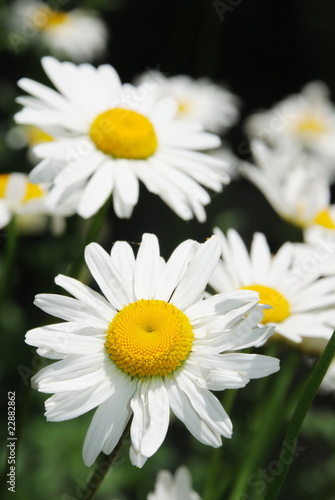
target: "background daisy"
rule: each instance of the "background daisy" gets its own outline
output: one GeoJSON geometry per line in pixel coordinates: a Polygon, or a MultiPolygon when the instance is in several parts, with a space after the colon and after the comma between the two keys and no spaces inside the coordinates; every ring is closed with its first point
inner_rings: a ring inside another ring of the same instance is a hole
{"type": "Polygon", "coordinates": [[[190,471],[185,467],[179,467],[174,476],[168,471],[164,470],[159,472],[157,478],[154,492],[149,494],[147,498],[149,500],[201,500],[201,497],[196,492],[192,490],[190,471]]]}
{"type": "Polygon", "coordinates": [[[0,228],[7,226],[14,216],[21,232],[32,234],[45,230],[48,224],[50,217],[52,217],[52,227],[54,232],[58,234],[64,230],[64,221],[62,217],[72,215],[75,211],[75,199],[69,200],[69,202],[60,209],[53,211],[49,208],[46,202],[48,194],[48,189],[45,185],[31,183],[26,175],[21,173],[13,173],[9,174],[0,174],[0,228]]]}
{"type": "Polygon", "coordinates": [[[261,139],[272,144],[292,144],[319,156],[334,159],[335,155],[334,139],[335,135],[335,108],[329,97],[329,90],[323,82],[313,82],[303,87],[300,94],[294,94],[281,101],[268,111],[256,113],[248,118],[246,125],[247,134],[251,137],[261,139]]]}
{"type": "Polygon", "coordinates": [[[273,257],[264,235],[260,233],[255,233],[251,245],[250,254],[238,233],[232,229],[228,231],[226,236],[217,228],[215,233],[220,235],[222,242],[222,257],[209,282],[217,293],[241,289],[256,290],[260,295],[260,302],[273,307],[265,311],[262,323],[268,325],[274,325],[276,333],[293,342],[301,342],[303,337],[320,337],[324,339],[329,339],[335,327],[335,276],[322,277],[322,267],[315,264],[313,271],[309,273],[296,262],[294,244],[286,242],[273,257]]]}
{"type": "Polygon", "coordinates": [[[238,98],[224,87],[216,84],[207,78],[193,79],[186,75],[171,76],[167,77],[161,73],[156,71],[150,71],[138,78],[137,82],[150,86],[158,99],[168,96],[173,97],[177,102],[178,107],[176,118],[183,120],[191,120],[200,123],[205,130],[217,133],[222,133],[237,122],[239,115],[239,102],[238,98]]]}
{"type": "Polygon", "coordinates": [[[108,34],[106,26],[96,13],[82,9],[74,9],[70,11],[62,10],[62,5],[67,5],[63,2],[59,4],[50,2],[45,3],[33,0],[19,0],[12,5],[8,21],[14,31],[9,34],[9,40],[12,44],[14,50],[19,51],[26,47],[28,43],[42,44],[52,54],[70,59],[76,62],[85,62],[101,56],[105,53],[108,38],[108,34]],[[24,40],[24,35],[30,35],[24,40]]]}

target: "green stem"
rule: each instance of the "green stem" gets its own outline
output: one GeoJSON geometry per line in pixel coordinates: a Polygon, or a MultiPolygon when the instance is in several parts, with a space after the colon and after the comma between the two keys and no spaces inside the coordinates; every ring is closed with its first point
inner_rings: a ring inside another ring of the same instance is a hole
{"type": "Polygon", "coordinates": [[[96,466],[90,478],[85,486],[78,496],[78,500],[85,498],[87,500],[92,500],[95,496],[107,473],[114,462],[119,456],[119,451],[123,443],[125,438],[128,436],[130,428],[130,421],[126,427],[118,443],[111,454],[107,455],[101,454],[97,461],[96,466]]]}
{"type": "Polygon", "coordinates": [[[85,247],[90,243],[96,240],[100,232],[104,222],[106,214],[108,210],[110,199],[109,199],[92,218],[90,222],[86,236],[84,240],[78,256],[71,266],[68,275],[73,277],[79,279],[84,263],[84,255],[85,247]]]}
{"type": "Polygon", "coordinates": [[[300,399],[298,402],[288,427],[283,441],[283,445],[279,455],[279,459],[282,466],[282,472],[275,477],[273,482],[270,486],[265,500],[275,500],[277,499],[291,464],[294,460],[296,453],[296,446],[299,434],[304,420],[307,414],[309,408],[314,398],[335,354],[335,330],[324,351],[315,365],[306,384],[300,399]],[[280,459],[285,455],[285,460],[280,459]]]}
{"type": "Polygon", "coordinates": [[[229,500],[239,500],[248,488],[248,482],[251,475],[260,463],[262,456],[266,455],[275,435],[277,435],[272,431],[279,425],[278,418],[287,389],[291,382],[297,363],[300,359],[299,353],[292,351],[288,353],[287,359],[279,373],[276,385],[272,389],[272,393],[267,395],[266,400],[266,406],[262,411],[261,416],[257,410],[254,415],[254,424],[261,424],[261,429],[253,424],[252,429],[254,433],[254,441],[251,445],[248,453],[239,471],[233,488],[229,496],[229,500]]]}

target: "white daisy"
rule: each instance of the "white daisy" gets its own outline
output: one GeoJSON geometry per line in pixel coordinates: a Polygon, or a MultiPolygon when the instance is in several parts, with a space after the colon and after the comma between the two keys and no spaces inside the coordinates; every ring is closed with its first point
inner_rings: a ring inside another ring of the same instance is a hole
{"type": "Polygon", "coordinates": [[[18,100],[26,107],[15,116],[19,123],[28,123],[43,127],[57,127],[56,138],[54,142],[37,146],[34,150],[35,154],[44,160],[31,172],[32,181],[48,180],[53,182],[50,201],[54,206],[60,203],[82,183],[86,185],[78,209],[78,214],[85,218],[92,216],[113,193],[114,210],[119,217],[130,217],[139,195],[139,179],[143,182],[149,191],[159,195],[182,219],[189,220],[195,215],[199,221],[204,221],[206,217],[204,206],[210,202],[210,196],[200,184],[217,192],[222,189],[222,184],[229,182],[228,167],[224,161],[193,150],[210,149],[220,145],[220,139],[215,135],[203,132],[198,124],[174,120],[177,105],[173,99],[166,99],[156,102],[145,86],[136,88],[130,85],[122,85],[116,72],[111,66],[105,65],[95,68],[89,65],[76,66],[71,63],[61,63],[51,57],[41,59],[44,69],[61,94],[29,79],[20,80],[19,85],[35,97],[23,97],[18,100]]]}
{"type": "Polygon", "coordinates": [[[130,455],[132,463],[140,467],[155,453],[162,443],[168,431],[170,408],[200,442],[215,447],[221,446],[221,435],[230,438],[232,434],[231,421],[219,402],[210,391],[245,386],[249,379],[266,376],[278,370],[278,360],[266,356],[233,352],[264,341],[272,334],[272,328],[256,326],[262,314],[258,304],[258,294],[249,290],[226,293],[203,299],[205,287],[219,259],[221,244],[220,239],[214,236],[201,245],[189,239],[177,247],[167,262],[160,257],[158,239],[153,235],[145,234],[135,259],[129,243],[116,241],[109,256],[96,242],[87,246],[85,254],[87,265],[105,297],[76,280],[60,275],[55,281],[75,297],[43,294],[36,297],[35,304],[48,313],[62,318],[65,322],[34,329],[27,333],[25,342],[39,348],[39,352],[47,357],[61,360],[43,369],[33,377],[32,383],[39,391],[56,394],[46,401],[46,418],[51,421],[60,421],[74,418],[98,406],[89,428],[83,447],[84,464],[91,466],[101,451],[107,454],[112,452],[129,421],[131,441],[130,455]]]}
{"type": "Polygon", "coordinates": [[[34,184],[29,181],[28,176],[22,173],[12,173],[10,174],[0,174],[0,228],[5,227],[15,215],[20,232],[29,233],[37,233],[45,229],[49,221],[49,217],[52,216],[52,227],[55,233],[60,233],[63,229],[64,225],[63,216],[72,215],[75,211],[75,199],[71,200],[59,210],[51,212],[46,202],[48,194],[46,186],[39,184],[34,184]]]}
{"type": "Polygon", "coordinates": [[[239,101],[237,97],[222,86],[215,84],[208,78],[201,78],[196,80],[186,75],[181,75],[170,77],[166,77],[161,73],[157,71],[148,71],[137,80],[142,84],[149,85],[158,99],[167,96],[171,96],[178,102],[178,109],[177,118],[184,120],[190,120],[198,122],[202,125],[204,129],[212,132],[219,133],[223,132],[236,123],[239,117],[239,101]]]}
{"type": "Polygon", "coordinates": [[[220,235],[222,240],[222,258],[212,276],[210,283],[216,292],[220,293],[234,290],[245,289],[257,291],[260,296],[260,302],[273,307],[265,311],[261,323],[275,327],[275,332],[293,342],[301,342],[304,337],[316,337],[328,339],[331,335],[335,327],[335,276],[322,277],[322,267],[315,266],[310,273],[301,268],[295,257],[295,245],[289,242],[285,243],[273,257],[264,235],[260,233],[255,233],[249,254],[247,249],[241,238],[235,230],[229,230],[226,237],[217,228],[216,233],[220,235]]]}
{"type": "Polygon", "coordinates": [[[101,56],[105,52],[108,39],[108,32],[104,22],[93,12],[80,9],[74,9],[67,12],[61,10],[56,3],[56,8],[52,8],[49,4],[33,0],[20,0],[15,2],[10,11],[10,23],[15,31],[8,34],[9,41],[12,45],[14,50],[18,51],[30,42],[42,44],[54,55],[69,58],[76,62],[85,62],[101,56]]]}
{"type": "Polygon", "coordinates": [[[149,500],[201,500],[201,498],[192,488],[191,476],[189,470],[184,466],[178,468],[174,476],[168,471],[164,470],[159,472],[157,478],[154,492],[149,494],[147,498],[149,500]]]}
{"type": "Polygon", "coordinates": [[[287,143],[295,145],[319,156],[323,156],[335,159],[335,109],[333,104],[329,98],[329,91],[325,84],[321,82],[312,82],[305,86],[299,94],[292,95],[277,104],[271,109],[267,111],[256,113],[249,118],[246,124],[246,129],[249,136],[253,138],[256,137],[272,144],[280,144],[287,143]]]}
{"type": "Polygon", "coordinates": [[[319,172],[315,166],[316,160],[295,149],[289,148],[271,148],[258,141],[252,141],[251,145],[252,151],[257,167],[250,164],[244,163],[240,168],[240,172],[259,188],[272,206],[282,218],[304,229],[316,225],[335,230],[335,219],[334,206],[330,205],[331,195],[328,179],[319,172]]]}

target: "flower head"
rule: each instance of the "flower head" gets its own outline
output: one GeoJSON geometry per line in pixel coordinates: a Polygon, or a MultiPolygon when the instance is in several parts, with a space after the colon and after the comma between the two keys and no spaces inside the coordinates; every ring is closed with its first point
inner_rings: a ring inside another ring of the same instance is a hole
{"type": "Polygon", "coordinates": [[[249,379],[266,376],[278,370],[278,360],[266,356],[233,352],[265,341],[272,332],[272,328],[256,326],[262,314],[258,304],[258,294],[251,291],[241,291],[221,294],[204,299],[204,290],[220,256],[220,239],[214,236],[203,244],[188,240],[179,245],[166,262],[160,257],[158,241],[154,235],[144,234],[136,258],[128,242],[116,242],[109,256],[98,244],[92,243],[86,249],[86,262],[104,297],[78,281],[65,276],[58,276],[55,281],[75,297],[42,294],[36,297],[36,304],[45,311],[66,321],[28,331],[25,342],[38,348],[39,354],[59,361],[43,369],[33,377],[32,382],[39,391],[56,394],[46,401],[46,418],[51,421],[72,419],[98,406],[84,442],[83,457],[86,464],[91,465],[101,451],[109,455],[116,445],[129,421],[131,441],[130,455],[132,463],[141,467],[160,447],[168,431],[170,408],[200,442],[216,447],[221,446],[221,436],[232,437],[232,423],[212,391],[245,386],[249,379]]]}
{"type": "MultiPolygon", "coordinates": [[[[48,216],[62,216],[74,214],[75,206],[74,201],[64,206],[62,210],[51,211],[46,202],[48,194],[47,186],[40,184],[32,184],[24,173],[12,173],[10,174],[0,174],[0,228],[5,227],[11,220],[14,215],[17,220],[19,228],[22,232],[35,233],[45,229],[48,221],[48,216]]],[[[54,220],[60,229],[60,220],[54,220]]]]}
{"type": "Polygon", "coordinates": [[[256,113],[249,118],[246,125],[247,132],[251,138],[259,138],[273,145],[289,144],[304,149],[318,157],[335,158],[335,148],[334,144],[335,130],[335,109],[329,98],[329,92],[325,84],[321,82],[312,82],[305,86],[299,94],[291,95],[267,111],[256,113]]]}
{"type": "MultiPolygon", "coordinates": [[[[105,51],[108,38],[108,34],[107,29],[104,23],[95,13],[81,9],[74,9],[70,11],[61,10],[56,3],[56,9],[47,3],[33,0],[18,0],[13,5],[10,11],[10,24],[21,33],[27,31],[32,34],[28,40],[44,45],[51,53],[60,57],[65,57],[77,62],[89,61],[102,55],[105,51]],[[83,44],[83,35],[84,33],[85,39],[83,44]]],[[[13,36],[12,44],[14,49],[18,50],[22,47],[17,39],[13,36]]]]}
{"type": "Polygon", "coordinates": [[[238,106],[239,104],[238,98],[222,86],[217,85],[207,78],[201,78],[197,80],[185,75],[166,77],[161,73],[156,71],[149,71],[140,77],[139,82],[149,85],[155,93],[157,99],[168,96],[173,97],[178,103],[177,118],[181,120],[190,120],[198,122],[202,125],[204,129],[216,133],[221,133],[236,123],[239,116],[238,106]]]}
{"type": "Polygon", "coordinates": [[[201,500],[201,497],[196,492],[192,490],[190,471],[185,467],[179,467],[174,476],[168,471],[164,470],[159,472],[157,478],[154,492],[149,494],[147,498],[149,500],[201,500]]]}
{"type": "Polygon", "coordinates": [[[203,132],[199,124],[178,121],[174,118],[177,110],[174,99],[164,99],[156,102],[152,94],[145,85],[137,87],[121,83],[116,71],[108,64],[95,68],[87,64],[76,66],[71,63],[61,63],[51,57],[41,59],[44,69],[60,93],[28,79],[20,80],[19,85],[35,97],[23,97],[18,100],[26,107],[16,115],[17,122],[55,129],[53,143],[41,144],[34,149],[35,154],[44,160],[30,174],[34,181],[48,180],[52,182],[50,202],[53,206],[60,204],[79,187],[84,187],[78,209],[78,214],[85,218],[92,216],[105,202],[113,192],[114,210],[119,217],[130,217],[139,196],[139,179],[143,182],[148,190],[159,195],[182,219],[189,220],[195,215],[202,222],[206,217],[204,206],[210,202],[210,195],[201,185],[218,192],[222,189],[222,185],[229,181],[227,162],[194,150],[210,149],[220,145],[220,139],[215,135],[203,132]]]}
{"type": "Polygon", "coordinates": [[[288,242],[283,245],[273,257],[263,233],[256,233],[253,238],[250,254],[238,233],[231,229],[226,236],[216,229],[222,240],[222,258],[212,276],[210,283],[216,292],[222,293],[227,291],[244,289],[258,291],[261,303],[272,307],[266,310],[261,322],[275,327],[275,333],[293,342],[302,342],[304,337],[319,337],[323,339],[329,339],[335,327],[335,276],[323,277],[322,266],[318,265],[317,261],[312,260],[313,268],[309,268],[313,253],[305,251],[304,259],[297,260],[295,245],[288,242]]]}
{"type": "Polygon", "coordinates": [[[329,181],[318,169],[318,163],[315,158],[308,156],[295,148],[271,148],[258,141],[252,141],[251,146],[257,167],[250,164],[243,164],[240,169],[241,173],[257,186],[262,192],[268,201],[281,217],[296,225],[304,230],[314,226],[320,226],[331,230],[335,230],[335,208],[330,203],[331,195],[329,181]]]}

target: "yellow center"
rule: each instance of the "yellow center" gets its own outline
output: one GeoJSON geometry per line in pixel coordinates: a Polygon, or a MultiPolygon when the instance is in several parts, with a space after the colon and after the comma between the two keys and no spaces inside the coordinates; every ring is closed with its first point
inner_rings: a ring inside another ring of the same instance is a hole
{"type": "MultiPolygon", "coordinates": [[[[26,188],[24,196],[22,200],[22,203],[26,203],[32,199],[44,196],[45,194],[41,187],[28,181],[26,183],[26,188]]],[[[1,174],[0,177],[0,198],[4,198],[5,197],[8,184],[10,178],[10,174],[1,174]]]]}
{"type": "Polygon", "coordinates": [[[92,140],[100,150],[116,158],[139,159],[146,159],[155,153],[158,144],[156,134],[153,126],[149,119],[137,112],[121,108],[115,108],[102,113],[96,117],[91,126],[89,134],[92,140]]]}
{"type": "Polygon", "coordinates": [[[54,140],[54,138],[39,128],[34,126],[28,126],[27,129],[27,134],[28,142],[30,146],[34,146],[42,143],[55,141],[54,140]]]}
{"type": "Polygon", "coordinates": [[[324,227],[328,229],[335,229],[335,224],[329,212],[330,211],[326,209],[318,213],[313,222],[324,227]]]}
{"type": "Polygon", "coordinates": [[[4,198],[6,193],[6,190],[9,178],[9,174],[1,174],[0,177],[0,198],[4,198]]]}
{"type": "Polygon", "coordinates": [[[26,185],[26,190],[25,195],[22,201],[24,203],[36,198],[43,197],[45,194],[41,187],[39,185],[31,183],[32,182],[27,182],[26,185]]]}
{"type": "Polygon", "coordinates": [[[109,356],[120,369],[134,377],[166,376],[178,368],[186,359],[192,347],[193,337],[192,325],[186,315],[172,304],[159,300],[148,300],[142,299],[124,307],[117,314],[109,325],[105,345],[109,356]]]}
{"type": "Polygon", "coordinates": [[[178,108],[178,113],[180,114],[184,114],[188,112],[190,108],[190,106],[188,102],[184,101],[179,101],[178,108]]]}
{"type": "Polygon", "coordinates": [[[299,120],[296,126],[297,131],[303,133],[321,134],[325,132],[326,132],[327,128],[323,122],[321,121],[319,117],[311,113],[307,113],[300,121],[299,120]]]}
{"type": "Polygon", "coordinates": [[[272,288],[261,285],[253,285],[249,286],[243,287],[241,288],[255,291],[259,293],[260,297],[260,303],[270,305],[273,309],[264,309],[264,315],[262,321],[265,324],[270,322],[279,323],[285,320],[289,316],[290,312],[290,307],[289,303],[285,297],[281,293],[276,290],[272,288]]]}
{"type": "Polygon", "coordinates": [[[59,26],[67,22],[69,15],[66,11],[54,11],[47,6],[42,8],[36,9],[32,18],[34,24],[38,29],[43,30],[51,29],[59,26]]]}

